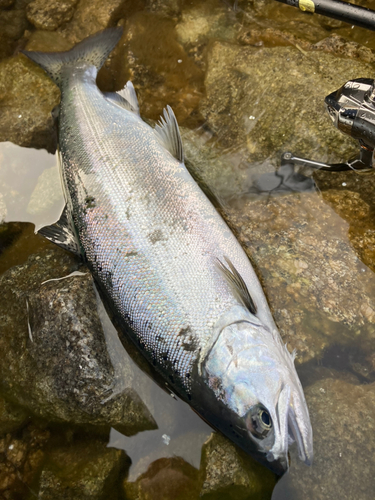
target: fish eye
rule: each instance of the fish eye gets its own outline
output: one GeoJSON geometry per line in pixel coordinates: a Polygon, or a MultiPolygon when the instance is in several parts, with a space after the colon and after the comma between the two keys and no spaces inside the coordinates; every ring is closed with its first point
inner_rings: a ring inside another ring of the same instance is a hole
{"type": "Polygon", "coordinates": [[[273,427],[272,419],[268,411],[261,405],[256,405],[250,409],[246,417],[246,424],[248,429],[253,435],[259,439],[263,439],[268,436],[271,431],[273,427]]]}

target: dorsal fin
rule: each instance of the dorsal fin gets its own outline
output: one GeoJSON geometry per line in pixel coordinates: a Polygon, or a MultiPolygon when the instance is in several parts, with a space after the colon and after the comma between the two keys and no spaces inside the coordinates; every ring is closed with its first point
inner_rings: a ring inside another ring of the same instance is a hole
{"type": "Polygon", "coordinates": [[[56,223],[42,228],[37,232],[49,240],[62,248],[80,256],[82,255],[80,247],[74,226],[70,216],[69,211],[66,204],[59,220],[56,223]]]}
{"type": "Polygon", "coordinates": [[[180,133],[176,118],[172,109],[169,105],[163,111],[163,116],[160,117],[160,121],[158,123],[155,127],[154,132],[157,138],[161,145],[171,153],[178,161],[183,162],[184,160],[182,142],[180,133]]]}
{"type": "Polygon", "coordinates": [[[244,281],[228,257],[224,256],[226,262],[229,267],[229,270],[218,258],[217,261],[218,261],[217,265],[220,271],[226,280],[237,297],[250,312],[255,315],[257,311],[257,309],[254,302],[244,281]]]}
{"type": "Polygon", "coordinates": [[[124,98],[130,105],[133,109],[135,113],[140,114],[139,111],[139,105],[135,89],[131,81],[128,81],[123,89],[117,92],[117,94],[124,98]]]}

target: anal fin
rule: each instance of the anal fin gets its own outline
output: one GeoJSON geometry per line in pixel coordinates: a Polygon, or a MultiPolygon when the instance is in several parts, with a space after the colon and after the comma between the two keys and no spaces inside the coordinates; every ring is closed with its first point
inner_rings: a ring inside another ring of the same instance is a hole
{"type": "Polygon", "coordinates": [[[57,222],[51,225],[42,227],[38,232],[40,234],[63,249],[71,252],[79,256],[83,256],[81,250],[74,226],[67,206],[66,204],[60,218],[57,222]]]}

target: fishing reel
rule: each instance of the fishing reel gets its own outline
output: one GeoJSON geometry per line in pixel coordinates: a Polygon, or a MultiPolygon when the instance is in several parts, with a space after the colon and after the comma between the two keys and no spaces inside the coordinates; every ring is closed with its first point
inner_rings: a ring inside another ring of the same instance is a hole
{"type": "Polygon", "coordinates": [[[360,148],[359,154],[353,158],[344,163],[329,164],[295,156],[289,152],[285,152],[282,156],[281,161],[281,165],[297,165],[309,167],[313,169],[324,170],[328,171],[363,170],[375,169],[375,80],[363,78],[359,78],[347,82],[338,90],[328,95],[325,99],[326,108],[336,128],[342,132],[358,140],[360,148]]]}

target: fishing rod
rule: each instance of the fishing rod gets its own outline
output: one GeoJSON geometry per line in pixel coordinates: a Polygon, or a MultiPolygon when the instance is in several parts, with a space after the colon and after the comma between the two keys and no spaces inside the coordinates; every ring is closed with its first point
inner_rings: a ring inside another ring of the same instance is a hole
{"type": "Polygon", "coordinates": [[[304,12],[315,13],[319,14],[354,25],[371,30],[375,31],[375,11],[368,8],[362,7],[338,0],[276,0],[282,3],[298,8],[304,12]]]}

